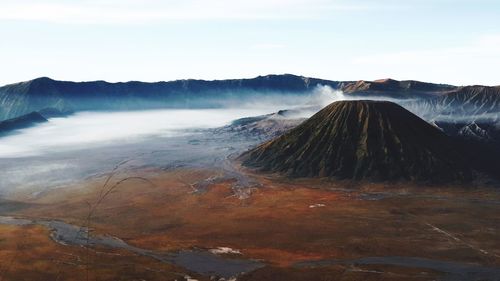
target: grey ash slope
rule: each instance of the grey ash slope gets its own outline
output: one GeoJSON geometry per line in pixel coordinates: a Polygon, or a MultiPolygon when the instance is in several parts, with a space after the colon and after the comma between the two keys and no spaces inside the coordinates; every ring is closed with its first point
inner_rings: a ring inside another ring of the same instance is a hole
{"type": "Polygon", "coordinates": [[[468,181],[472,179],[473,173],[460,152],[460,147],[442,132],[400,106],[390,102],[364,101],[340,101],[331,104],[294,129],[283,135],[243,154],[240,158],[245,166],[258,167],[265,171],[280,172],[295,177],[331,177],[343,179],[386,181],[408,180],[412,181],[443,182],[468,181]]]}
{"type": "Polygon", "coordinates": [[[437,103],[439,107],[455,108],[461,113],[479,115],[490,113],[498,113],[500,110],[500,86],[495,87],[481,86],[468,86],[466,87],[462,87],[437,99],[437,103]]]}
{"type": "Polygon", "coordinates": [[[465,87],[460,87],[454,90],[442,94],[434,98],[411,101],[403,103],[404,106],[414,112],[418,112],[420,116],[429,121],[440,121],[451,122],[455,121],[462,122],[465,120],[470,121],[490,121],[495,122],[500,121],[500,87],[476,86],[467,86],[465,87]]]}
{"type": "Polygon", "coordinates": [[[271,139],[280,135],[295,127],[306,119],[300,116],[300,111],[290,110],[281,110],[277,112],[270,114],[252,117],[243,118],[235,120],[230,124],[220,128],[215,129],[215,133],[230,133],[239,137],[252,138],[256,138],[262,141],[271,139]]]}

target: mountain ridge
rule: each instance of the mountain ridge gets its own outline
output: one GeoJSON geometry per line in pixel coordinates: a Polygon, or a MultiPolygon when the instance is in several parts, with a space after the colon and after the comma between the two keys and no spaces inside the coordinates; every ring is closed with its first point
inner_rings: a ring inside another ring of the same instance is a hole
{"type": "Polygon", "coordinates": [[[401,97],[426,97],[438,95],[457,88],[456,86],[444,84],[438,84],[418,81],[416,80],[396,80],[388,78],[386,79],[382,79],[371,81],[360,80],[355,82],[346,83],[342,84],[341,90],[348,94],[354,94],[361,95],[372,94],[378,92],[399,92],[401,97]]]}
{"type": "MultiPolygon", "coordinates": [[[[42,77],[27,81],[0,86],[0,120],[13,118],[46,108],[53,108],[62,112],[73,112],[85,110],[134,110],[168,108],[204,108],[221,107],[221,102],[231,99],[239,103],[242,98],[249,98],[256,95],[264,96],[272,94],[308,95],[316,86],[328,86],[335,90],[341,90],[349,97],[364,98],[379,97],[400,99],[416,112],[422,113],[421,117],[431,120],[434,115],[458,110],[452,107],[460,106],[475,97],[475,107],[482,109],[489,108],[490,103],[495,105],[494,110],[500,107],[500,94],[489,95],[489,98],[482,99],[476,98],[486,94],[477,92],[500,91],[500,87],[476,86],[459,87],[443,84],[436,84],[411,80],[380,79],[373,81],[335,81],[288,74],[277,75],[273,74],[252,78],[220,80],[210,80],[190,79],[154,82],[133,81],[112,83],[101,80],[81,82],[59,81],[46,77],[42,77]],[[454,99],[458,102],[449,102],[454,99]]],[[[481,112],[481,110],[470,109],[464,113],[481,112]]]]}
{"type": "Polygon", "coordinates": [[[55,108],[62,111],[97,110],[115,110],[146,109],[176,107],[215,107],[222,99],[246,97],[257,94],[264,95],[268,93],[291,94],[304,94],[319,85],[337,88],[339,82],[306,77],[288,74],[283,75],[270,75],[247,79],[213,80],[178,80],[167,82],[143,82],[135,81],[111,83],[103,81],[79,82],[59,81],[44,77],[28,81],[6,85],[0,88],[0,120],[15,117],[45,108],[55,108]]]}

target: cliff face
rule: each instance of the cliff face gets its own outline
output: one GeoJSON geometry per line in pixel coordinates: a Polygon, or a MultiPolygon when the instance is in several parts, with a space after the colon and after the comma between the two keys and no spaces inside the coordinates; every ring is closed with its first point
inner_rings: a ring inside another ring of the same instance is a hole
{"type": "Polygon", "coordinates": [[[471,114],[478,115],[488,113],[494,113],[498,114],[500,111],[500,87],[474,86],[468,86],[466,87],[462,87],[437,99],[436,103],[438,108],[447,108],[451,111],[467,114],[471,114]]]}
{"type": "Polygon", "coordinates": [[[466,87],[461,87],[434,98],[417,100],[401,103],[407,108],[413,112],[417,113],[426,120],[431,121],[438,121],[448,123],[462,123],[467,122],[492,123],[496,123],[500,121],[500,87],[474,86],[468,86],[466,87]]]}
{"type": "Polygon", "coordinates": [[[246,166],[257,167],[264,171],[281,172],[293,177],[331,177],[345,179],[384,181],[400,180],[442,182],[466,181],[472,179],[472,170],[468,167],[455,142],[439,130],[398,105],[390,102],[362,101],[340,101],[331,104],[294,129],[283,135],[243,154],[240,158],[246,166]]]}

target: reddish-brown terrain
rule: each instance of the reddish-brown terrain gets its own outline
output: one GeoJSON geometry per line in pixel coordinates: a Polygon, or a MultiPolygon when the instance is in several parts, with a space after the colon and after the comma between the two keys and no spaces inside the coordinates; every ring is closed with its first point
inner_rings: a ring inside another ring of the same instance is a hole
{"type": "MultiPolygon", "coordinates": [[[[262,260],[267,266],[242,276],[238,280],[309,280],[313,277],[323,280],[433,280],[447,273],[426,268],[389,265],[361,265],[339,264],[311,267],[295,266],[299,262],[330,259],[346,260],[367,257],[389,257],[394,256],[417,257],[463,264],[476,264],[486,267],[500,267],[499,227],[500,195],[494,190],[478,186],[427,188],[411,185],[394,185],[335,182],[320,180],[289,180],[274,176],[248,175],[261,185],[248,191],[249,197],[240,200],[235,194],[231,180],[213,183],[197,190],[197,182],[220,175],[219,171],[179,169],[171,172],[143,171],[142,176],[152,182],[132,181],[125,182],[103,200],[92,218],[93,234],[103,233],[121,238],[133,246],[160,251],[175,251],[180,249],[229,247],[241,251],[234,257],[262,260]]],[[[202,276],[177,267],[124,251],[105,248],[91,248],[90,254],[82,247],[60,245],[50,239],[48,230],[44,227],[28,225],[24,226],[3,226],[0,239],[2,262],[0,277],[4,280],[30,280],[34,276],[45,276],[46,280],[86,280],[88,271],[89,280],[179,280],[179,272],[200,280],[208,280],[209,276],[202,276]]],[[[30,199],[22,194],[10,199],[25,203],[23,208],[11,212],[11,216],[32,218],[56,219],[79,225],[85,225],[88,212],[88,202],[95,202],[102,190],[103,178],[90,181],[83,185],[48,192],[36,199],[30,199]]]]}

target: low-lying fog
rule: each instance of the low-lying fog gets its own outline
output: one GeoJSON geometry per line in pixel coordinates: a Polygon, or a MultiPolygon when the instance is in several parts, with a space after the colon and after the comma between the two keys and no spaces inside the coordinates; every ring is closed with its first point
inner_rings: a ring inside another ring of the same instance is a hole
{"type": "Polygon", "coordinates": [[[235,119],[272,113],[282,109],[289,109],[306,108],[294,117],[307,117],[315,113],[319,109],[336,100],[342,99],[340,92],[336,92],[328,87],[319,87],[307,96],[273,95],[268,97],[251,100],[245,100],[244,104],[235,99],[226,101],[226,107],[217,109],[175,109],[115,112],[80,112],[65,118],[52,118],[47,122],[34,127],[17,131],[16,134],[0,138],[0,158],[16,158],[77,149],[136,142],[152,136],[170,137],[188,134],[194,130],[220,127],[228,124],[235,119]]]}
{"type": "Polygon", "coordinates": [[[138,142],[151,137],[172,137],[184,135],[191,133],[197,129],[216,128],[227,124],[232,120],[248,116],[259,115],[269,113],[263,109],[214,109],[180,110],[170,109],[172,110],[157,110],[122,112],[80,112],[65,118],[52,118],[47,122],[31,128],[21,130],[16,134],[0,139],[0,158],[16,158],[86,148],[88,149],[103,146],[138,142]]]}
{"type": "Polygon", "coordinates": [[[48,122],[17,131],[13,134],[0,138],[0,195],[15,190],[26,188],[36,193],[52,187],[68,185],[90,177],[102,175],[111,171],[116,164],[125,160],[131,160],[121,169],[132,171],[137,168],[152,167],[163,169],[180,166],[206,166],[217,167],[227,156],[257,144],[259,139],[230,137],[221,133],[214,133],[211,129],[230,124],[235,119],[272,113],[282,109],[296,109],[296,114],[288,118],[307,117],[333,101],[342,99],[342,95],[328,87],[318,87],[308,95],[302,96],[278,95],[241,102],[228,99],[226,108],[212,109],[175,109],[115,112],[79,112],[64,118],[51,118],[48,122]]]}

